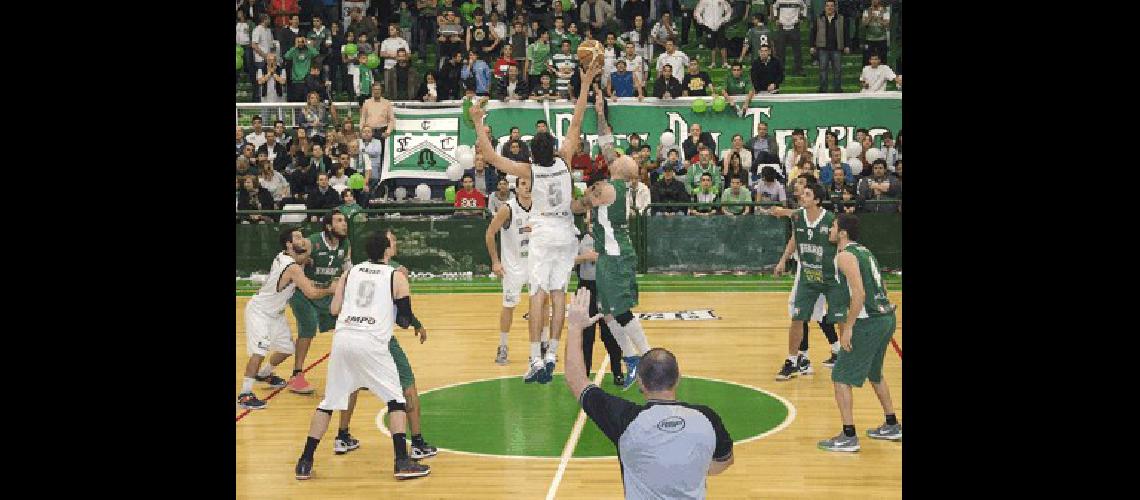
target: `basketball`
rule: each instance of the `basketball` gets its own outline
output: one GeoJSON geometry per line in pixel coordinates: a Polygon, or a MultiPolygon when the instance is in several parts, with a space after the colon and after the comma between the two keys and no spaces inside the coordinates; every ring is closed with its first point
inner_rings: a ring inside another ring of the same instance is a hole
{"type": "Polygon", "coordinates": [[[600,56],[604,57],[604,48],[601,43],[595,40],[588,40],[582,42],[577,50],[577,55],[580,67],[588,70],[589,69],[594,58],[600,56]]]}

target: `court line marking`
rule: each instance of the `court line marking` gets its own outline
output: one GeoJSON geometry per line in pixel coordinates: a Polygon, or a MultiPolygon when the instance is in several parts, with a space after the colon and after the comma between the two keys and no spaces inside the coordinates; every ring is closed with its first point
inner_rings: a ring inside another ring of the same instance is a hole
{"type": "MultiPolygon", "coordinates": [[[[586,416],[584,409],[580,408],[576,420],[569,437],[564,447],[560,460],[559,466],[546,495],[546,500],[553,500],[555,496],[569,461],[572,456],[584,427],[586,416]]],[[[593,381],[593,385],[598,386],[600,385],[604,375],[606,367],[609,366],[610,358],[608,352],[605,356],[593,381]]]]}
{"type": "MultiPolygon", "coordinates": [[[[797,414],[795,407],[789,400],[771,391],[747,384],[704,376],[682,374],[682,378],[692,378],[735,385],[768,395],[778,400],[788,408],[788,414],[780,425],[764,433],[741,440],[734,441],[734,445],[743,444],[766,437],[787,428],[794,420],[797,414]]],[[[518,455],[501,455],[455,450],[441,447],[437,447],[438,451],[444,451],[460,455],[489,458],[504,459],[539,460],[560,460],[560,457],[518,455]]],[[[457,382],[421,391],[421,395],[436,391],[474,383],[513,378],[520,378],[516,375],[505,375],[457,382]]],[[[382,407],[376,418],[376,425],[384,435],[391,437],[391,433],[382,420],[387,411],[386,407],[382,407]]],[[[605,460],[616,459],[618,455],[607,455],[605,456],[581,457],[572,457],[573,460],[605,460]]]]}
{"type": "MultiPolygon", "coordinates": [[[[326,354],[303,370],[302,373],[307,373],[311,369],[328,358],[332,351],[326,354]]],[[[277,389],[263,400],[267,402],[283,390],[289,386],[284,386],[277,389]]],[[[236,417],[235,424],[252,411],[251,409],[247,409],[236,417]]]]}
{"type": "Polygon", "coordinates": [[[890,341],[892,345],[901,359],[902,359],[902,352],[901,348],[893,337],[890,340],[890,341]]]}

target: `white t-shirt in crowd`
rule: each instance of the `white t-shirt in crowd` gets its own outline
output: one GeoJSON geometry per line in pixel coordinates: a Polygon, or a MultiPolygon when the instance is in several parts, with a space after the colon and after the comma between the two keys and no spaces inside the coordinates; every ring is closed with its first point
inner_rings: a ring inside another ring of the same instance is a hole
{"type": "MultiPolygon", "coordinates": [[[[252,31],[252,43],[255,45],[267,54],[273,52],[274,40],[271,30],[268,28],[259,25],[252,31]]],[[[254,58],[255,62],[264,62],[264,58],[258,55],[256,51],[254,51],[254,58]]]]}
{"type": "Polygon", "coordinates": [[[380,53],[391,52],[393,53],[393,57],[384,59],[384,69],[386,70],[394,67],[397,63],[394,53],[398,51],[398,49],[403,48],[410,54],[410,48],[407,42],[403,38],[397,37],[388,37],[380,44],[380,53]]]}
{"type": "Polygon", "coordinates": [[[881,63],[877,68],[873,68],[869,65],[863,67],[860,79],[861,82],[867,82],[868,88],[861,89],[861,93],[881,92],[886,90],[886,83],[889,81],[894,81],[897,76],[889,66],[881,63]]]}

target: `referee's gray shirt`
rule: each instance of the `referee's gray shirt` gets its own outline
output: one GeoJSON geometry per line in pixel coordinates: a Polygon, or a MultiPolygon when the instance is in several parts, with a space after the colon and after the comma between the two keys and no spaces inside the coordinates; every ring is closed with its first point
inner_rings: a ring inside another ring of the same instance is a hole
{"type": "Polygon", "coordinates": [[[703,499],[706,495],[706,477],[712,460],[723,461],[731,458],[733,442],[717,414],[709,407],[676,401],[649,400],[644,407],[609,394],[592,384],[581,392],[579,401],[587,415],[617,447],[626,499],[703,499]]]}

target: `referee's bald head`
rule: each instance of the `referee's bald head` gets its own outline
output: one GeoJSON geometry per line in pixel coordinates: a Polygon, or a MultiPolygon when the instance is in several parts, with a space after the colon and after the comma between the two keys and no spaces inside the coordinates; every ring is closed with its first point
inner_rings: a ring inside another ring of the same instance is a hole
{"type": "Polygon", "coordinates": [[[668,350],[661,348],[653,348],[643,355],[638,367],[637,376],[646,390],[651,392],[671,390],[676,387],[679,377],[679,368],[675,356],[668,350]]]}

